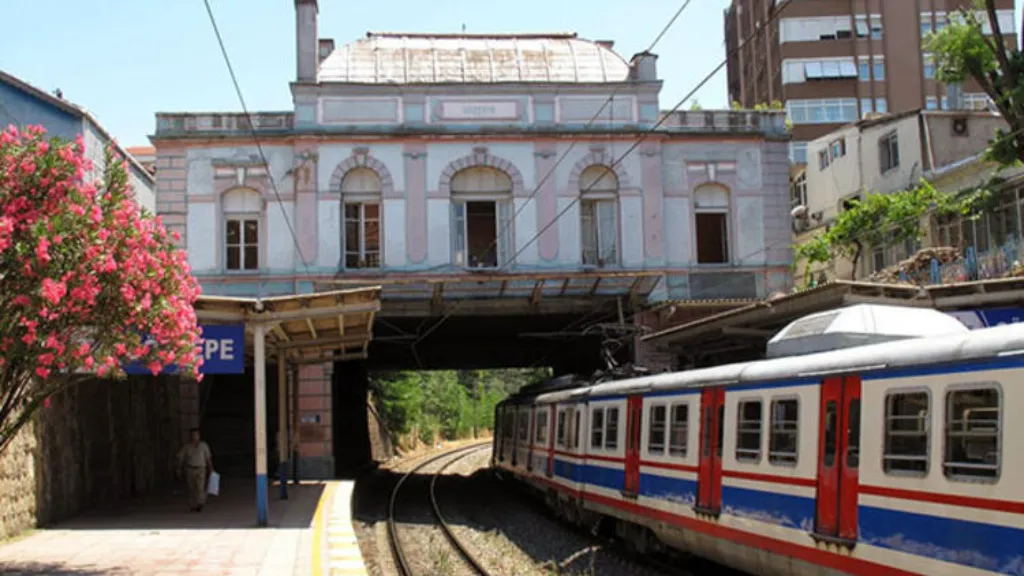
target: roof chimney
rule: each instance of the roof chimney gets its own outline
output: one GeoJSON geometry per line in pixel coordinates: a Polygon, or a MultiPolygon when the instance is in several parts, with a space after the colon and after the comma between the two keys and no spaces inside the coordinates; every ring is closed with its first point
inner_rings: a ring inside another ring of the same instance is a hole
{"type": "Polygon", "coordinates": [[[319,39],[319,62],[321,63],[334,52],[335,48],[335,41],[332,39],[328,39],[319,39]]]}
{"type": "Polygon", "coordinates": [[[656,61],[658,56],[647,51],[644,51],[633,56],[630,63],[632,79],[638,82],[652,82],[657,81],[657,74],[656,61]]]}
{"type": "Polygon", "coordinates": [[[318,0],[295,0],[296,20],[297,82],[317,82],[318,58],[317,20],[318,14],[318,0]]]}
{"type": "Polygon", "coordinates": [[[596,40],[593,42],[597,45],[609,50],[613,50],[614,40],[596,40]]]}

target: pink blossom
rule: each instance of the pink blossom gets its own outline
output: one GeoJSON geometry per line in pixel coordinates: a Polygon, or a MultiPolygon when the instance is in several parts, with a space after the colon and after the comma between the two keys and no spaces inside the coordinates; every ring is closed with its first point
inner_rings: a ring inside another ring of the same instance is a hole
{"type": "Polygon", "coordinates": [[[42,294],[44,298],[52,304],[58,304],[63,298],[67,291],[67,286],[62,282],[55,281],[49,278],[44,278],[42,282],[42,294]]]}

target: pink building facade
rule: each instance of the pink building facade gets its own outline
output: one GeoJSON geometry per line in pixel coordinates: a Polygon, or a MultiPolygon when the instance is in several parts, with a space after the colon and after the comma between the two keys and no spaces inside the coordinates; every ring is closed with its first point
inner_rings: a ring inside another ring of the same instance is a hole
{"type": "MultiPolygon", "coordinates": [[[[633,271],[656,275],[646,299],[759,298],[789,286],[788,137],[782,112],[728,111],[662,113],[656,55],[643,53],[624,60],[608,41],[588,41],[574,35],[454,35],[372,34],[339,47],[317,35],[317,0],[297,0],[297,74],[291,85],[294,110],[252,114],[158,113],[156,135],[157,212],[179,233],[206,294],[238,296],[280,295],[336,288],[335,279],[490,273],[508,275],[501,293],[529,296],[536,274],[633,271]]],[[[303,369],[304,410],[317,411],[325,427],[329,426],[329,393],[323,392],[326,367],[303,369]]],[[[329,434],[323,446],[305,446],[306,455],[329,448],[329,434]]]]}

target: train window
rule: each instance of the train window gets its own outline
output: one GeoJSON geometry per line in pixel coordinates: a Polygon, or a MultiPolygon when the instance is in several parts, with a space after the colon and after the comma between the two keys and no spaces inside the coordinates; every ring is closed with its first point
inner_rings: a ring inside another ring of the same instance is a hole
{"type": "Polygon", "coordinates": [[[518,436],[520,441],[524,442],[528,440],[529,436],[529,414],[526,412],[521,412],[518,417],[519,418],[518,427],[518,436]]]}
{"type": "Polygon", "coordinates": [[[885,443],[883,457],[883,470],[887,473],[926,475],[929,468],[928,450],[930,427],[929,421],[930,403],[929,394],[922,392],[890,393],[886,398],[885,443]]]}
{"type": "Polygon", "coordinates": [[[509,412],[505,414],[503,425],[503,434],[505,438],[509,439],[513,439],[515,431],[515,416],[514,412],[509,412]]]}
{"type": "Polygon", "coordinates": [[[664,454],[665,450],[666,414],[666,406],[662,405],[655,405],[650,407],[650,416],[648,434],[648,445],[647,450],[649,454],[664,454]]]}
{"type": "Polygon", "coordinates": [[[580,425],[581,415],[581,411],[578,409],[573,409],[572,416],[574,425],[573,427],[571,447],[575,449],[579,447],[580,425]]]}
{"type": "Polygon", "coordinates": [[[846,463],[846,468],[855,468],[859,467],[860,418],[860,399],[852,399],[849,404],[848,408],[847,427],[847,440],[846,463]]]}
{"type": "Polygon", "coordinates": [[[837,403],[833,400],[829,400],[826,405],[824,432],[824,454],[823,463],[826,468],[831,468],[835,463],[837,443],[837,403]]]}
{"type": "Polygon", "coordinates": [[[682,404],[676,404],[672,406],[669,439],[669,455],[685,458],[687,454],[688,440],[688,418],[689,414],[688,410],[689,406],[686,402],[682,404]]]}
{"type": "Polygon", "coordinates": [[[798,433],[799,407],[797,399],[783,399],[781,400],[773,400],[771,404],[771,415],[769,445],[769,460],[770,464],[792,466],[796,464],[798,459],[798,433]]]}
{"type": "Polygon", "coordinates": [[[556,442],[558,446],[566,446],[566,410],[562,410],[557,413],[556,436],[556,442]]]}
{"type": "Polygon", "coordinates": [[[736,457],[737,461],[757,461],[761,458],[762,415],[763,411],[760,399],[753,401],[741,401],[738,408],[736,457]]]}
{"type": "Polygon", "coordinates": [[[952,390],[947,393],[945,475],[951,477],[994,480],[999,477],[1000,455],[1000,393],[995,387],[952,390]]]}
{"type": "Polygon", "coordinates": [[[605,413],[604,408],[593,408],[591,415],[591,448],[602,449],[604,442],[604,417],[605,413]]]}
{"type": "Polygon", "coordinates": [[[539,444],[545,444],[547,439],[546,439],[548,423],[548,419],[546,411],[539,411],[536,420],[535,442],[539,444]]]}
{"type": "Polygon", "coordinates": [[[605,449],[610,450],[617,450],[619,409],[617,408],[608,408],[606,416],[605,445],[605,449]]]}

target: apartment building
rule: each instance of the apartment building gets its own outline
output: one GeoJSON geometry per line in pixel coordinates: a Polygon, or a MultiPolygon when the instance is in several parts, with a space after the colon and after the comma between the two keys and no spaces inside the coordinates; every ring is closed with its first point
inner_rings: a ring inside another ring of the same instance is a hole
{"type": "MultiPolygon", "coordinates": [[[[807,143],[871,113],[898,113],[919,109],[984,109],[992,106],[986,94],[972,80],[961,86],[947,86],[935,80],[935,66],[930,54],[925,52],[927,34],[948,25],[950,15],[960,8],[972,6],[972,0],[789,0],[733,0],[725,15],[725,36],[728,53],[728,89],[731,100],[750,108],[760,103],[783,102],[793,126],[789,157],[795,164],[808,162],[807,143]]],[[[996,0],[998,24],[1008,42],[1018,45],[1013,0],[996,0]]],[[[985,18],[986,33],[992,31],[985,18]]]]}
{"type": "MultiPolygon", "coordinates": [[[[859,121],[809,142],[810,163],[792,185],[792,204],[806,207],[794,220],[795,245],[803,244],[822,232],[850,201],[874,193],[889,193],[908,188],[925,179],[941,192],[952,193],[984,183],[995,173],[996,165],[983,159],[982,154],[997,129],[1008,128],[1000,115],[986,111],[959,111],[926,110],[891,114],[859,121]]],[[[895,265],[923,246],[951,246],[964,251],[971,249],[979,259],[1005,252],[1004,247],[1011,246],[1016,254],[1022,228],[1022,216],[1016,189],[1024,176],[1024,169],[1015,168],[1000,173],[1005,180],[1007,200],[998,202],[1000,207],[975,219],[931,219],[922,242],[903,245],[866,247],[855,272],[849,261],[835,261],[827,272],[841,278],[864,278],[881,269],[895,265]]],[[[801,275],[803,263],[798,263],[801,275]]]]}

